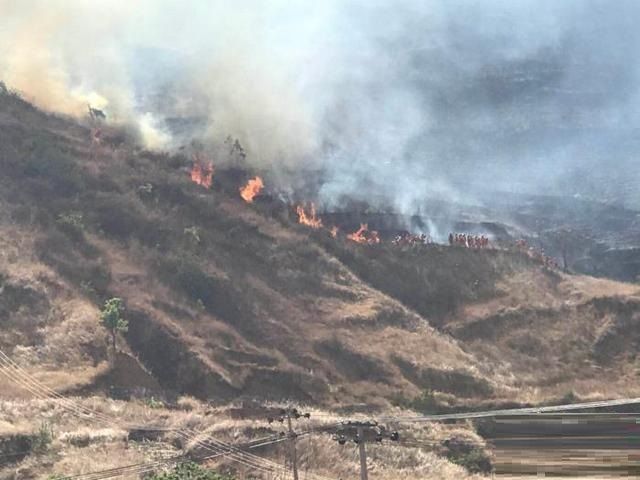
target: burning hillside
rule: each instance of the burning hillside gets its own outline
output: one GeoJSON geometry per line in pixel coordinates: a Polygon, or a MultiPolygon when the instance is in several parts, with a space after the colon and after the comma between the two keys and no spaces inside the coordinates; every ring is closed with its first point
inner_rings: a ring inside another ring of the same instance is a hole
{"type": "Polygon", "coordinates": [[[89,157],[91,131],[84,126],[31,109],[17,96],[0,97],[0,117],[30,129],[0,128],[0,167],[0,206],[8,215],[0,223],[4,260],[0,259],[0,310],[6,314],[0,349],[19,359],[24,368],[42,373],[55,389],[133,395],[130,391],[179,392],[222,403],[242,399],[289,400],[328,405],[362,403],[420,405],[426,388],[439,408],[467,408],[482,402],[547,401],[570,389],[588,395],[595,378],[606,378],[606,391],[634,395],[640,387],[627,363],[634,344],[633,322],[640,309],[637,287],[563,274],[540,248],[524,241],[514,242],[505,228],[489,222],[457,222],[447,241],[432,242],[433,218],[376,212],[366,206],[338,212],[323,211],[311,202],[286,202],[267,171],[252,172],[235,167],[209,165],[216,152],[204,149],[196,156],[140,151],[125,145],[118,151],[104,147],[89,157]],[[123,352],[112,366],[103,328],[96,328],[105,297],[123,299],[128,328],[117,341],[123,352]]]}
{"type": "MultiPolygon", "coordinates": [[[[173,462],[185,475],[197,474],[184,459],[206,460],[230,478],[298,478],[298,461],[306,479],[353,477],[351,446],[358,444],[363,478],[372,465],[377,479],[469,478],[492,473],[491,458],[472,421],[434,423],[432,413],[479,411],[506,404],[554,404],[561,400],[640,396],[637,353],[640,342],[640,209],[636,101],[640,85],[635,59],[640,41],[640,3],[503,1],[377,2],[229,1],[0,1],[0,307],[0,380],[0,429],[0,478],[104,478],[125,473],[145,476],[173,462]],[[279,413],[238,419],[255,408],[279,413]],[[628,283],[583,276],[580,272],[625,279],[628,283]],[[292,406],[302,404],[314,411],[304,414],[292,406]],[[90,472],[97,461],[105,472],[90,472]]],[[[522,449],[522,436],[499,437],[522,449]]],[[[603,442],[618,446],[606,428],[603,442]]],[[[504,421],[494,432],[510,432],[504,421]]],[[[561,448],[557,457],[575,457],[561,448]]]]}

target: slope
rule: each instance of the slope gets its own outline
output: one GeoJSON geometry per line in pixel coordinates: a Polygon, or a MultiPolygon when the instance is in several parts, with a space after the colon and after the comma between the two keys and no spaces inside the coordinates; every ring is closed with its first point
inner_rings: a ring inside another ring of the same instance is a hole
{"type": "MultiPolygon", "coordinates": [[[[3,95],[0,102],[0,164],[4,173],[0,183],[0,202],[6,254],[2,267],[5,285],[35,292],[43,298],[41,306],[25,298],[19,305],[10,300],[6,286],[1,299],[10,314],[9,331],[0,345],[25,365],[43,369],[50,384],[64,388],[102,380],[108,368],[106,341],[97,320],[97,310],[106,297],[119,296],[125,300],[130,328],[126,338],[130,351],[165,388],[219,401],[237,397],[292,398],[313,402],[374,400],[418,393],[422,386],[402,375],[397,360],[398,352],[405,352],[418,369],[424,367],[443,377],[453,371],[484,395],[491,394],[501,383],[486,380],[481,366],[449,337],[434,330],[425,319],[391,297],[366,284],[343,263],[311,239],[307,230],[291,223],[286,205],[274,201],[248,206],[236,192],[247,174],[236,171],[219,172],[219,180],[210,191],[190,182],[188,172],[191,162],[186,156],[146,152],[129,145],[94,151],[87,126],[40,112],[14,95],[3,95]],[[61,383],[56,378],[65,375],[74,377],[61,383]]],[[[106,126],[105,137],[118,133],[106,126]]]]}
{"type": "MultiPolygon", "coordinates": [[[[255,171],[217,167],[210,190],[190,181],[191,158],[183,152],[174,155],[140,150],[115,126],[103,125],[104,139],[125,138],[95,147],[88,126],[38,111],[15,95],[0,95],[0,223],[2,242],[0,305],[4,313],[0,347],[58,389],[150,386],[220,402],[238,398],[293,399],[316,404],[383,403],[398,398],[414,398],[426,389],[440,392],[451,402],[543,401],[575,388],[582,396],[638,392],[634,356],[639,306],[636,286],[563,274],[548,269],[519,253],[506,250],[472,250],[433,245],[406,248],[389,245],[361,245],[298,225],[293,208],[268,194],[247,205],[237,191],[255,171]],[[110,359],[104,332],[98,323],[98,308],[112,295],[124,298],[130,327],[121,348],[126,352],[110,359]]],[[[270,172],[262,172],[268,186],[270,172]]]]}

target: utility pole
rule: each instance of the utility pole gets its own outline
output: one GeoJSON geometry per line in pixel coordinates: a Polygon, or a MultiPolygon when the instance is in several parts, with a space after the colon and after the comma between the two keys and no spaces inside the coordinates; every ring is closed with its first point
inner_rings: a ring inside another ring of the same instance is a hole
{"type": "Polygon", "coordinates": [[[295,442],[296,442],[295,434],[293,430],[292,425],[291,416],[287,415],[288,430],[290,441],[290,456],[292,464],[294,480],[298,480],[297,457],[296,446],[295,442]]]}
{"type": "Polygon", "coordinates": [[[364,435],[364,428],[361,426],[357,428],[358,442],[360,462],[360,480],[368,480],[368,476],[367,465],[365,444],[364,435]]]}
{"type": "Polygon", "coordinates": [[[397,431],[389,432],[387,428],[374,421],[345,421],[335,430],[333,438],[341,445],[345,445],[348,440],[352,440],[358,445],[360,462],[360,480],[368,480],[368,474],[366,452],[366,442],[372,442],[382,443],[383,439],[388,439],[394,441],[399,441],[399,435],[397,431]]]}
{"type": "Polygon", "coordinates": [[[280,409],[277,417],[269,417],[267,422],[272,423],[276,420],[283,424],[286,419],[288,431],[287,435],[289,439],[289,455],[292,466],[294,480],[299,480],[297,460],[296,441],[297,435],[292,426],[292,419],[296,420],[300,418],[310,418],[310,413],[300,413],[296,408],[289,408],[287,409],[280,409]]]}

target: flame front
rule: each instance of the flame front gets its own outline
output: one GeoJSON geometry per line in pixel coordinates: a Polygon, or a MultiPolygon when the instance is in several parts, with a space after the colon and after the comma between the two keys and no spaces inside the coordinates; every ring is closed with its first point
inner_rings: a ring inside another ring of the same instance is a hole
{"type": "Polygon", "coordinates": [[[264,186],[262,179],[258,175],[254,178],[249,180],[245,186],[240,188],[240,194],[243,199],[248,203],[253,203],[254,199],[260,192],[264,186]]]}
{"type": "Polygon", "coordinates": [[[213,165],[211,162],[204,166],[200,162],[196,161],[191,170],[191,180],[195,183],[206,188],[210,188],[212,184],[212,181],[214,169],[213,165]]]}
{"type": "Polygon", "coordinates": [[[377,231],[368,231],[368,224],[360,224],[360,227],[357,231],[347,235],[347,239],[348,239],[357,243],[368,244],[380,244],[380,239],[377,231]]]}
{"type": "Polygon", "coordinates": [[[330,230],[330,233],[333,238],[337,238],[337,237],[339,230],[337,226],[333,226],[330,230]]]}
{"type": "Polygon", "coordinates": [[[299,205],[295,208],[298,215],[298,219],[299,223],[311,227],[309,228],[317,229],[321,228],[323,225],[322,221],[316,214],[315,206],[312,202],[310,206],[310,211],[308,217],[303,206],[299,205]]]}

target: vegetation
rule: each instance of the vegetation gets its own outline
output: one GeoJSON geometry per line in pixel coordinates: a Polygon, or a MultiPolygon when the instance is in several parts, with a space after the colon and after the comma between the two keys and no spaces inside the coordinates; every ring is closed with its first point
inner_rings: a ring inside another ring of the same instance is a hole
{"type": "Polygon", "coordinates": [[[152,396],[145,400],[145,403],[149,408],[154,409],[161,409],[165,407],[165,403],[160,400],[158,400],[153,396],[152,396]]]}
{"type": "Polygon", "coordinates": [[[489,251],[479,255],[473,250],[433,246],[417,249],[401,249],[387,245],[371,247],[354,246],[351,242],[337,242],[329,238],[318,238],[329,252],[337,257],[360,277],[375,287],[436,322],[453,313],[463,304],[488,298],[496,294],[495,283],[503,275],[515,269],[512,260],[499,252],[489,251]]]}
{"type": "Polygon", "coordinates": [[[464,451],[458,451],[448,454],[447,457],[450,461],[463,467],[470,473],[481,473],[486,474],[491,473],[493,469],[490,458],[484,450],[480,448],[474,447],[464,451]]]}
{"type": "Polygon", "coordinates": [[[79,241],[83,235],[85,227],[83,223],[83,218],[82,213],[74,212],[64,214],[60,214],[57,219],[58,228],[74,240],[79,241]]]}
{"type": "MultiPolygon", "coordinates": [[[[166,387],[217,400],[229,392],[264,398],[284,395],[319,403],[338,400],[345,404],[393,397],[396,392],[422,392],[397,403],[427,414],[460,407],[453,402],[472,402],[533,384],[540,385],[540,397],[566,391],[580,374],[594,373],[590,339],[621,305],[631,313],[640,310],[626,298],[631,294],[624,285],[559,276],[552,278],[530,262],[506,251],[477,251],[433,245],[407,250],[386,245],[362,246],[306,229],[268,215],[265,205],[246,206],[238,197],[233,175],[221,168],[210,191],[192,185],[182,167],[190,162],[175,156],[130,151],[86,160],[86,128],[39,115],[35,122],[18,119],[0,130],[0,203],[16,222],[0,221],[8,281],[25,289],[33,283],[42,286],[42,315],[10,300],[12,289],[4,285],[0,313],[6,308],[17,319],[0,333],[5,345],[15,346],[25,363],[41,361],[52,369],[51,385],[58,390],[97,385],[91,367],[105,360],[105,344],[97,341],[94,304],[106,301],[100,315],[115,351],[117,332],[126,332],[129,325],[123,317],[125,303],[133,308],[126,314],[131,323],[130,344],[135,356],[166,387]],[[521,353],[513,347],[519,338],[538,338],[540,346],[521,353]],[[38,336],[25,334],[26,317],[38,317],[38,336]],[[77,353],[71,370],[56,360],[69,350],[77,353]],[[611,300],[611,306],[594,307],[590,302],[596,296],[611,300]],[[523,374],[514,384],[506,365],[523,374]],[[559,378],[552,386],[540,383],[540,379],[559,378]],[[550,306],[539,311],[531,307],[542,303],[550,306]],[[464,333],[477,330],[471,342],[464,333]],[[572,305],[566,304],[567,292],[571,291],[572,305]]],[[[464,447],[448,457],[471,471],[486,471],[488,460],[481,449],[464,447]]],[[[91,468],[105,468],[112,461],[136,463],[148,460],[138,449],[117,450],[124,442],[105,440],[119,454],[95,460],[91,468]]],[[[176,471],[154,477],[161,480],[227,478],[195,466],[180,466],[176,471]]],[[[144,406],[144,421],[171,413],[153,397],[144,406]]],[[[612,396],[637,385],[634,377],[623,378],[611,372],[612,396]]],[[[60,465],[65,471],[87,471],[82,448],[72,449],[78,466],[60,465]]],[[[54,435],[48,426],[43,426],[36,442],[46,451],[54,435]]],[[[124,372],[112,369],[104,384],[129,381],[124,372]]],[[[351,468],[350,457],[343,462],[336,461],[327,469],[351,468]]],[[[58,415],[55,428],[70,431],[75,424],[60,425],[58,415]]],[[[339,455],[328,449],[323,458],[339,455]]],[[[0,105],[0,114],[14,115],[0,105]]]]}
{"type": "Polygon", "coordinates": [[[150,476],[145,480],[234,480],[234,477],[226,475],[220,474],[214,471],[206,469],[194,463],[184,463],[175,467],[173,471],[169,473],[155,474],[150,476]]]}
{"type": "Polygon", "coordinates": [[[112,347],[115,352],[116,348],[116,337],[117,333],[124,333],[128,331],[128,322],[122,317],[122,313],[124,310],[123,300],[119,298],[111,298],[105,302],[104,306],[100,313],[103,326],[110,332],[112,340],[112,347]]]}
{"type": "Polygon", "coordinates": [[[397,396],[393,399],[395,404],[403,408],[408,408],[426,415],[445,413],[447,410],[447,406],[441,403],[436,396],[434,391],[430,389],[424,389],[420,394],[411,399],[401,396],[397,396]]]}
{"type": "Polygon", "coordinates": [[[40,426],[38,431],[34,437],[32,445],[32,450],[37,453],[43,453],[48,450],[53,440],[54,436],[53,428],[51,424],[47,422],[43,422],[40,426]]]}

